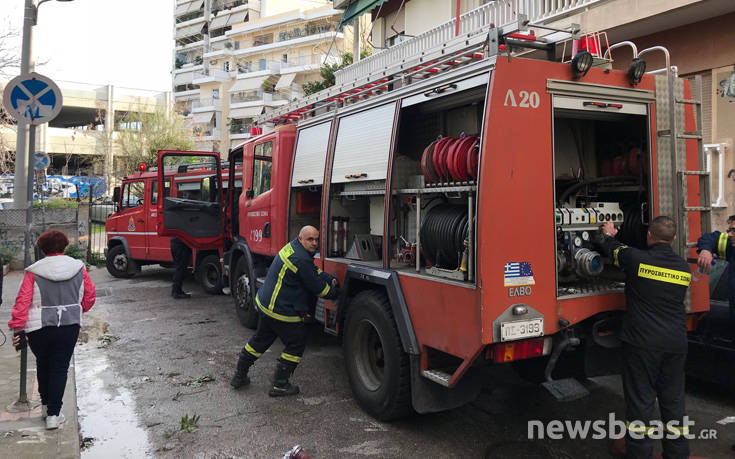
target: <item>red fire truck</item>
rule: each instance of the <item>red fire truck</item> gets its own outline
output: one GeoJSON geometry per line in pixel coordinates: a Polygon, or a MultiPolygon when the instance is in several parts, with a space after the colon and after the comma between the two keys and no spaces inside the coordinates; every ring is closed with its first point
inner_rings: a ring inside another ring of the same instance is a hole
{"type": "MultiPolygon", "coordinates": [[[[145,165],[141,165],[142,170],[122,179],[122,184],[114,189],[113,201],[117,210],[107,218],[105,225],[107,239],[106,256],[107,271],[117,278],[133,277],[143,265],[158,264],[165,266],[172,266],[173,261],[170,249],[170,237],[158,235],[157,203],[159,190],[157,186],[158,174],[157,170],[145,171],[145,165]]],[[[202,200],[208,200],[219,187],[229,188],[229,170],[224,170],[221,182],[214,180],[213,175],[217,170],[209,164],[195,164],[190,162],[165,171],[163,183],[164,196],[202,200]]],[[[195,273],[205,291],[212,294],[221,293],[223,287],[220,260],[224,248],[221,242],[207,247],[199,246],[193,249],[192,262],[195,273]]],[[[234,187],[241,188],[242,171],[237,170],[234,187]]]]}
{"type": "MultiPolygon", "coordinates": [[[[598,44],[592,52],[580,51],[571,59],[551,59],[562,47],[525,30],[533,27],[521,18],[514,24],[460,37],[349,83],[336,86],[267,114],[260,125],[276,125],[273,131],[252,138],[229,153],[230,168],[243,167],[243,194],[229,193],[222,202],[192,203],[168,197],[158,202],[159,232],[202,244],[232,238],[222,269],[243,325],[254,327],[258,316],[253,297],[274,255],[307,224],[321,228],[317,267],[338,277],[343,287],[340,300],[319,302],[314,313],[326,332],[342,336],[347,374],[356,400],[369,413],[380,420],[453,408],[474,399],[480,390],[478,366],[508,364],[538,380],[561,400],[584,395],[585,388],[570,378],[619,373],[620,343],[617,337],[624,308],[624,275],[600,250],[600,225],[609,220],[619,226],[622,242],[643,249],[648,222],[657,215],[672,215],[678,226],[677,253],[693,261],[692,243],[710,223],[709,186],[704,170],[700,130],[701,108],[686,82],[675,77],[665,49],[658,47],[636,52],[628,71],[612,70],[610,59],[598,33],[586,38],[598,44]],[[666,54],[664,74],[645,74],[644,54],[666,54]],[[206,221],[189,218],[196,209],[208,209],[206,221]]],[[[707,282],[694,282],[687,300],[690,329],[708,306],[707,282]]],[[[159,151],[159,169],[180,158],[178,152],[159,151]]]]}

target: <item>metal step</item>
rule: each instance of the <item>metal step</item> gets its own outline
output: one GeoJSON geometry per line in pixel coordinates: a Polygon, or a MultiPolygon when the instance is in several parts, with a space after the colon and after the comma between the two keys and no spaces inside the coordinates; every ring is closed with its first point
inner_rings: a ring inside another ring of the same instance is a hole
{"type": "Polygon", "coordinates": [[[699,105],[702,103],[698,100],[694,99],[683,99],[677,98],[676,101],[676,103],[683,104],[688,104],[699,105]]]}
{"type": "MultiPolygon", "coordinates": [[[[684,132],[677,135],[677,138],[682,139],[703,139],[701,132],[684,132]]],[[[666,136],[671,136],[671,130],[669,129],[657,131],[657,136],[661,137],[666,136]]]]}
{"type": "Polygon", "coordinates": [[[444,372],[440,370],[432,369],[434,370],[422,370],[422,376],[445,387],[449,387],[449,382],[452,375],[448,373],[444,372]]]}
{"type": "Polygon", "coordinates": [[[266,278],[264,277],[259,277],[257,278],[256,279],[256,289],[259,289],[264,283],[266,278]]]}
{"type": "Polygon", "coordinates": [[[682,174],[687,175],[695,175],[702,176],[707,175],[708,177],[711,173],[708,171],[681,171],[682,174]]]}
{"type": "Polygon", "coordinates": [[[708,206],[683,206],[683,210],[690,212],[694,211],[705,212],[711,212],[712,208],[708,206]]]}

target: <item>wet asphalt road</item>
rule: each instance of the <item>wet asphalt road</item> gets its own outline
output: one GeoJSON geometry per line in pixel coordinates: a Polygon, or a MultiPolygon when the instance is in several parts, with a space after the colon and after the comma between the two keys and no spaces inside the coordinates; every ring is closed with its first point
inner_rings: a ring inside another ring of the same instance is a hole
{"type": "MultiPolygon", "coordinates": [[[[170,270],[147,266],[133,279],[114,279],[102,268],[90,272],[98,288],[98,303],[87,315],[76,354],[81,432],[86,444],[81,457],[185,457],[208,458],[243,457],[279,458],[297,443],[313,458],[392,457],[421,458],[609,458],[612,440],[528,440],[528,420],[606,420],[611,412],[623,420],[624,406],[619,377],[598,378],[584,382],[592,395],[573,402],[557,403],[543,389],[525,382],[504,366],[488,370],[486,385],[477,401],[448,412],[414,417],[390,423],[379,423],[363,412],[352,399],[339,341],[314,329],[303,361],[292,379],[303,391],[296,397],[273,399],[266,394],[282,345],[278,342],[251,368],[251,387],[236,392],[228,384],[240,349],[253,332],[238,324],[231,297],[206,295],[191,279],[184,288],[194,294],[191,300],[173,300],[170,296],[170,270]],[[200,416],[195,432],[181,430],[182,416],[200,416]]],[[[687,411],[696,424],[694,431],[717,429],[717,439],[691,441],[693,455],[714,458],[735,457],[735,424],[721,425],[715,421],[735,414],[735,396],[714,387],[688,383],[687,411]]]]}

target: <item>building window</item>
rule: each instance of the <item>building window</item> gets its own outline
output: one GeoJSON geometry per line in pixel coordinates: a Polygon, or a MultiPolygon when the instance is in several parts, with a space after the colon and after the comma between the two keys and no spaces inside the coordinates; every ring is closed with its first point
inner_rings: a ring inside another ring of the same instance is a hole
{"type": "Polygon", "coordinates": [[[288,63],[288,55],[286,54],[282,54],[281,61],[283,63],[288,63]]]}
{"type": "Polygon", "coordinates": [[[214,100],[218,100],[219,98],[219,89],[213,89],[212,92],[212,99],[214,100]]]}

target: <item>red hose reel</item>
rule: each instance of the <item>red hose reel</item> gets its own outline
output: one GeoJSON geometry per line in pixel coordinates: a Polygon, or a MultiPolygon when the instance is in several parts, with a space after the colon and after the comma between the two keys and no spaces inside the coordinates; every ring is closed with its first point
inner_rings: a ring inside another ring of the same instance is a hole
{"type": "Polygon", "coordinates": [[[459,182],[477,178],[477,171],[479,163],[479,136],[465,136],[463,137],[444,137],[433,142],[424,149],[421,160],[422,171],[426,183],[459,182]]]}

